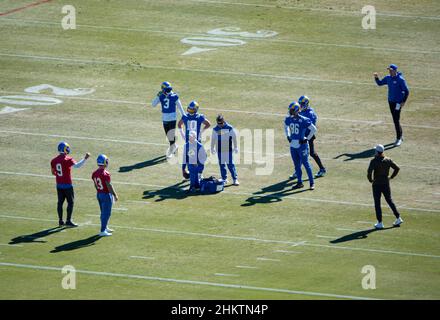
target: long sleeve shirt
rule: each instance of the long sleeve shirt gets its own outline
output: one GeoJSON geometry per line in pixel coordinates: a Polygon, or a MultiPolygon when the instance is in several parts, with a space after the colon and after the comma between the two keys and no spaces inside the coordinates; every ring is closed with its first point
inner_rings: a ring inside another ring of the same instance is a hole
{"type": "Polygon", "coordinates": [[[394,178],[398,174],[400,167],[394,162],[390,158],[377,156],[371,160],[368,168],[367,179],[375,185],[382,184],[389,184],[389,173],[391,167],[394,170],[390,178],[394,178]]]}
{"type": "Polygon", "coordinates": [[[403,76],[400,72],[394,77],[389,75],[380,80],[379,78],[375,78],[375,81],[378,86],[388,85],[388,99],[390,102],[401,103],[406,101],[409,95],[409,89],[403,76]]]}

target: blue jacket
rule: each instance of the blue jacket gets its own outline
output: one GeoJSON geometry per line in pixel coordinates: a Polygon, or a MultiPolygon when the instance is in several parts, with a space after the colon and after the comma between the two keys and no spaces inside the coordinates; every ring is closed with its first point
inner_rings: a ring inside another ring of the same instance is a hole
{"type": "Polygon", "coordinates": [[[388,85],[388,99],[390,102],[401,103],[407,100],[409,94],[409,90],[407,86],[406,82],[401,72],[398,72],[395,78],[389,75],[385,76],[382,80],[376,79],[375,80],[378,86],[388,85]]]}

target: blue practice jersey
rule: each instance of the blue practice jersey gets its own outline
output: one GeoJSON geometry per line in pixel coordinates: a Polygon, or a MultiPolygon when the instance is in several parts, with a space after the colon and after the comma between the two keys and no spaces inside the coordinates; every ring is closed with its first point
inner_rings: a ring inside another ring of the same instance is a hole
{"type": "Polygon", "coordinates": [[[291,141],[292,139],[291,146],[295,148],[299,147],[299,142],[305,139],[307,129],[312,124],[311,120],[301,115],[297,115],[299,116],[297,117],[290,116],[285,118],[285,125],[290,128],[289,132],[291,141]]]}
{"type": "Polygon", "coordinates": [[[187,142],[184,146],[184,156],[183,163],[185,164],[202,165],[206,162],[207,156],[207,154],[203,146],[199,141],[195,141],[195,143],[193,143],[187,142]]]}
{"type": "Polygon", "coordinates": [[[168,95],[162,94],[159,95],[159,99],[162,107],[162,113],[176,113],[176,104],[179,99],[179,97],[176,93],[172,92],[168,95]]]}
{"type": "Polygon", "coordinates": [[[212,142],[215,146],[218,154],[219,153],[225,152],[229,153],[233,152],[233,142],[236,143],[236,135],[233,127],[229,124],[225,122],[225,123],[221,129],[217,124],[217,126],[213,128],[212,142]]]}
{"type": "Polygon", "coordinates": [[[197,140],[201,142],[201,126],[202,124],[205,120],[205,116],[202,114],[197,113],[195,114],[190,114],[188,113],[182,116],[182,118],[183,122],[185,126],[185,132],[186,142],[190,141],[189,140],[189,132],[191,131],[195,131],[197,135],[197,140]]]}
{"type": "MultiPolygon", "coordinates": [[[[318,118],[317,114],[314,112],[313,108],[309,107],[307,109],[303,109],[299,114],[311,120],[312,124],[316,126],[316,125],[318,118]]],[[[310,132],[309,128],[308,130],[307,128],[305,135],[307,136],[310,132]]]]}

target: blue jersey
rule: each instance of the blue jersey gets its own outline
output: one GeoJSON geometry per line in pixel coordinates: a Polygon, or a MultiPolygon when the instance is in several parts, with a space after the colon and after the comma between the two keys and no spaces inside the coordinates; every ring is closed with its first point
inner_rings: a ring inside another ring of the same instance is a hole
{"type": "Polygon", "coordinates": [[[233,127],[229,124],[225,122],[225,123],[221,129],[217,124],[217,126],[213,128],[213,132],[212,139],[213,143],[216,145],[217,153],[227,152],[229,153],[233,152],[233,142],[236,141],[236,135],[233,127]]]}
{"type": "Polygon", "coordinates": [[[390,75],[385,76],[382,80],[376,79],[375,80],[378,86],[388,85],[388,99],[390,102],[401,103],[407,100],[409,94],[409,90],[407,86],[406,82],[402,74],[399,71],[395,77],[393,77],[390,75]]]}
{"type": "Polygon", "coordinates": [[[202,124],[205,120],[205,116],[202,114],[197,113],[195,114],[189,114],[189,113],[182,116],[182,119],[185,126],[185,132],[186,142],[190,141],[189,140],[189,132],[191,131],[195,131],[197,135],[197,140],[201,142],[201,126],[202,124]]]}
{"type": "Polygon", "coordinates": [[[162,113],[176,113],[176,104],[179,99],[179,97],[176,93],[172,92],[168,95],[162,94],[159,95],[159,99],[162,107],[162,113]]]}
{"type": "Polygon", "coordinates": [[[300,145],[300,141],[303,141],[306,135],[306,132],[308,128],[312,124],[311,120],[301,115],[297,115],[299,116],[297,117],[290,116],[285,118],[285,125],[290,129],[289,132],[291,141],[291,146],[297,149],[300,145]]]}
{"type": "Polygon", "coordinates": [[[194,143],[187,142],[184,147],[184,164],[197,165],[202,165],[206,162],[207,156],[207,154],[203,146],[199,141],[195,141],[194,143]]]}
{"type": "MultiPolygon", "coordinates": [[[[316,125],[318,118],[317,114],[314,111],[311,107],[306,108],[308,109],[304,109],[300,112],[300,116],[301,115],[311,120],[312,124],[316,126],[316,125]]],[[[310,132],[309,128],[308,130],[307,128],[305,135],[307,136],[310,132]]]]}

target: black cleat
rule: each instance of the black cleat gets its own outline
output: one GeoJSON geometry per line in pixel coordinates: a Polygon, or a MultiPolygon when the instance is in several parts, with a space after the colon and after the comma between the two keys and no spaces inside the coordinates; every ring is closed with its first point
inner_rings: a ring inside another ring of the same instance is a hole
{"type": "Polygon", "coordinates": [[[302,183],[298,183],[291,188],[293,189],[299,189],[304,187],[304,184],[302,183]]]}
{"type": "Polygon", "coordinates": [[[64,226],[64,221],[63,220],[59,220],[59,225],[60,227],[64,226]]]}
{"type": "Polygon", "coordinates": [[[77,227],[78,225],[71,221],[67,221],[65,224],[65,226],[70,227],[77,227]]]}

